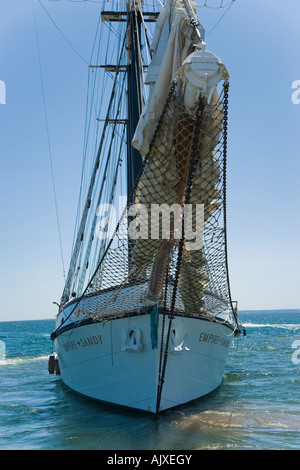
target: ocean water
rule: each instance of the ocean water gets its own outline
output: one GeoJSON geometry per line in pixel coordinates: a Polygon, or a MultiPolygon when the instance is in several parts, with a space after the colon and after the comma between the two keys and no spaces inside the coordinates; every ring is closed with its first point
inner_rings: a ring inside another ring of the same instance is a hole
{"type": "Polygon", "coordinates": [[[0,322],[0,385],[0,449],[27,450],[77,450],[94,449],[110,451],[127,450],[246,450],[273,449],[300,450],[300,310],[240,312],[240,316],[248,335],[241,338],[231,347],[222,385],[211,394],[194,402],[166,412],[157,419],[150,416],[92,403],[76,396],[63,385],[59,376],[48,374],[48,355],[53,351],[50,336],[54,326],[54,320],[0,322]],[[5,344],[5,354],[1,355],[5,344]]]}

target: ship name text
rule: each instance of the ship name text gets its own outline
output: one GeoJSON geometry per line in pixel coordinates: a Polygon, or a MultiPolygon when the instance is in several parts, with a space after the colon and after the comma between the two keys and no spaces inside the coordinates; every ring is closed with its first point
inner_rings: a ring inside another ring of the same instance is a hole
{"type": "Polygon", "coordinates": [[[100,344],[102,344],[102,335],[96,335],[88,337],[84,338],[81,338],[77,340],[68,341],[66,344],[63,344],[64,350],[67,352],[71,350],[77,349],[80,347],[85,347],[94,346],[100,344]]]}
{"type": "Polygon", "coordinates": [[[199,341],[201,342],[205,342],[214,344],[218,344],[226,348],[229,346],[230,341],[227,339],[218,335],[210,334],[202,332],[201,332],[199,337],[199,341]]]}

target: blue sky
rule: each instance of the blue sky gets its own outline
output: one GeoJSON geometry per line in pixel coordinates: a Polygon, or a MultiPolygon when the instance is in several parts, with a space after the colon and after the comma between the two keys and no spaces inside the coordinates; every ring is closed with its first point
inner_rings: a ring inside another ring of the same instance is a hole
{"type": "MultiPolygon", "coordinates": [[[[300,169],[300,106],[292,103],[292,82],[300,79],[299,27],[300,5],[298,0],[236,0],[219,24],[209,33],[226,10],[199,8],[198,15],[207,32],[207,48],[217,54],[227,66],[230,76],[228,170],[228,228],[229,262],[232,296],[239,301],[240,309],[300,308],[299,237],[300,230],[299,197],[300,169]]],[[[77,204],[82,156],[88,67],[64,40],[36,0],[0,0],[0,79],[6,83],[6,104],[0,104],[1,206],[0,255],[0,281],[1,297],[0,320],[54,318],[56,309],[52,302],[59,300],[63,287],[63,279],[54,203],[34,23],[33,4],[36,13],[52,152],[64,254],[65,268],[68,268],[77,204]]],[[[61,30],[88,63],[101,6],[97,3],[41,0],[61,30]]]]}

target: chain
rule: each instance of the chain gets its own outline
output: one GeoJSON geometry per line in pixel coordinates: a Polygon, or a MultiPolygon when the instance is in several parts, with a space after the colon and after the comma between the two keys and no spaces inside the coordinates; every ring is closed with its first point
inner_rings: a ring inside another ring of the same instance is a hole
{"type": "MultiPolygon", "coordinates": [[[[159,376],[156,409],[157,414],[159,411],[164,381],[167,362],[169,344],[172,324],[174,317],[175,304],[182,256],[185,236],[184,231],[184,210],[182,216],[182,234],[179,243],[174,283],[171,304],[167,337],[161,373],[159,376]]],[[[189,204],[193,182],[194,174],[197,162],[197,149],[199,144],[200,128],[203,112],[203,105],[201,97],[196,114],[196,119],[192,147],[189,171],[185,194],[185,204],[189,204]]],[[[161,342],[161,348],[160,363],[161,365],[162,346],[161,342]]],[[[163,335],[161,340],[163,343],[163,335]]]]}
{"type": "Polygon", "coordinates": [[[228,118],[228,97],[229,83],[228,81],[224,83],[223,115],[223,193],[224,215],[223,214],[224,222],[224,234],[225,256],[226,271],[228,291],[229,301],[234,318],[236,323],[237,329],[237,333],[239,332],[238,319],[234,308],[233,307],[231,296],[229,276],[228,260],[227,239],[227,196],[226,191],[227,169],[227,156],[228,118]]]}

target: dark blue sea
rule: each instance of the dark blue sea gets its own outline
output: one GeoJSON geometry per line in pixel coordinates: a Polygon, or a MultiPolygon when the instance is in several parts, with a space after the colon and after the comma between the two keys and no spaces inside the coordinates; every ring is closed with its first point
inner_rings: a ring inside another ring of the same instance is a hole
{"type": "Polygon", "coordinates": [[[84,450],[88,449],[116,451],[121,450],[267,450],[300,450],[300,310],[282,310],[278,311],[257,311],[241,312],[240,316],[248,335],[239,339],[230,350],[227,366],[222,385],[211,394],[195,402],[167,412],[156,419],[150,416],[131,412],[92,403],[76,396],[64,386],[58,376],[48,374],[48,356],[52,351],[50,335],[54,327],[54,320],[0,322],[0,450],[84,450]]]}

